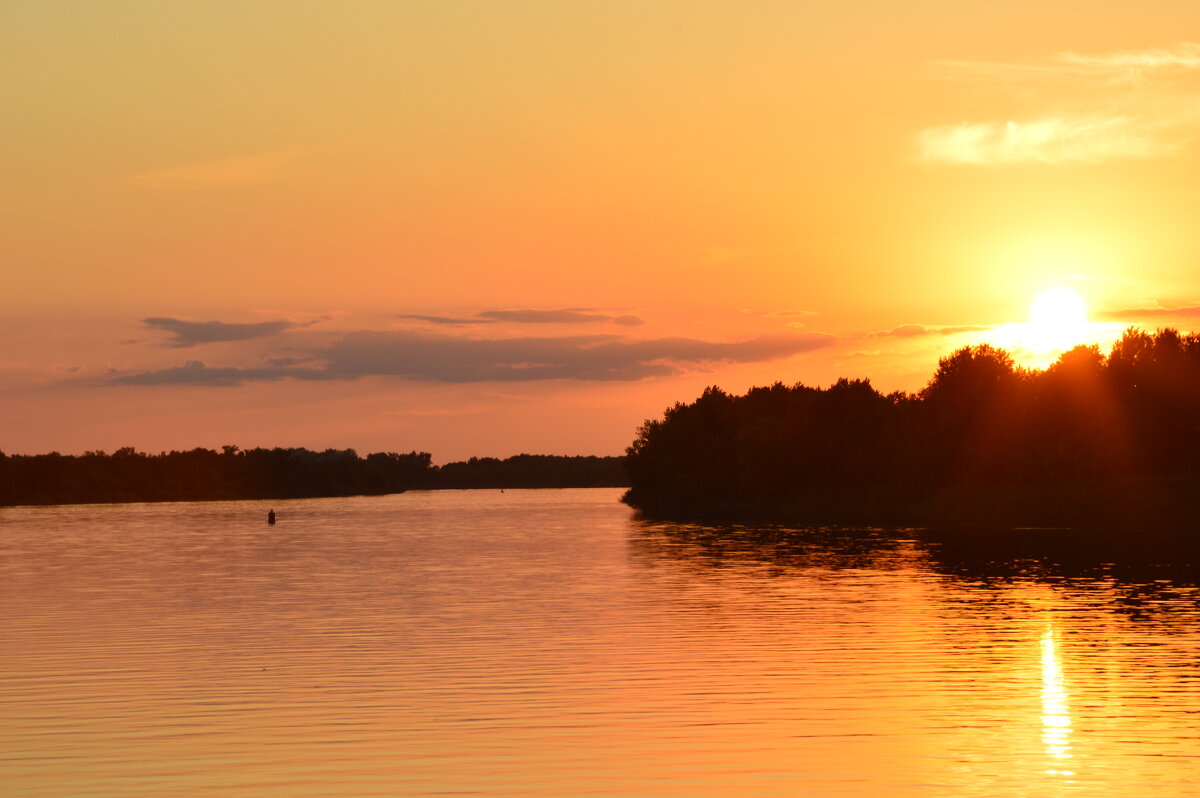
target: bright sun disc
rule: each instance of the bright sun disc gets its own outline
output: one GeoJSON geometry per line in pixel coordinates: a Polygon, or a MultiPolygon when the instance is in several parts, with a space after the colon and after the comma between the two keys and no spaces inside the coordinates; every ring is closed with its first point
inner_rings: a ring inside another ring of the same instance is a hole
{"type": "Polygon", "coordinates": [[[1016,362],[1025,367],[1040,369],[1050,366],[1063,353],[1077,346],[1093,344],[1108,346],[1120,336],[1121,325],[1088,321],[1087,304],[1076,291],[1063,287],[1053,287],[1043,291],[1035,297],[1030,307],[1028,321],[997,326],[986,341],[1010,352],[1016,362]]]}
{"type": "Polygon", "coordinates": [[[1045,290],[1036,297],[1030,311],[1030,324],[1047,330],[1059,330],[1066,332],[1079,329],[1087,323],[1087,311],[1085,303],[1077,293],[1069,289],[1057,287],[1045,290]]]}
{"type": "Polygon", "coordinates": [[[1067,288],[1056,287],[1045,290],[1038,295],[1031,306],[1028,323],[1022,326],[1019,334],[1020,344],[1031,353],[1046,355],[1066,350],[1082,342],[1087,338],[1090,326],[1087,320],[1087,308],[1079,294],[1067,288]]]}

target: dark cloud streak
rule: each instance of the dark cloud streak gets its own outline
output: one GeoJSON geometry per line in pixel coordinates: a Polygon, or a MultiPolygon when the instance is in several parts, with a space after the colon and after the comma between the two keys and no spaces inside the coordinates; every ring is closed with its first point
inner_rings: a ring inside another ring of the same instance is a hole
{"type": "Polygon", "coordinates": [[[494,320],[474,317],[468,318],[459,318],[440,316],[413,314],[397,314],[396,318],[407,320],[416,321],[439,325],[465,325],[489,323],[493,323],[494,320]]]}
{"type": "Polygon", "coordinates": [[[501,322],[528,324],[568,324],[609,322],[624,326],[634,326],[643,324],[645,320],[633,315],[611,315],[588,308],[565,308],[561,309],[501,309],[480,311],[472,316],[458,317],[417,314],[397,314],[396,318],[438,325],[456,325],[487,324],[501,322]]]}
{"type": "Polygon", "coordinates": [[[139,386],[199,385],[218,387],[231,387],[254,381],[276,381],[288,378],[311,380],[332,379],[327,373],[317,369],[289,368],[273,366],[258,368],[220,367],[208,366],[200,361],[190,361],[181,366],[137,374],[117,376],[109,380],[109,384],[139,386]]]}
{"type": "Polygon", "coordinates": [[[179,367],[115,377],[109,382],[120,385],[234,385],[252,381],[355,379],[371,376],[391,376],[415,380],[451,383],[528,381],[550,379],[589,381],[631,381],[675,374],[718,362],[745,363],[780,359],[830,346],[838,339],[824,334],[777,334],[736,342],[715,342],[679,337],[633,340],[611,335],[477,339],[428,335],[407,331],[361,331],[349,333],[313,356],[314,367],[293,367],[298,360],[275,361],[256,368],[213,367],[196,360],[179,367]]]}
{"type": "Polygon", "coordinates": [[[247,340],[275,335],[287,329],[298,326],[291,322],[280,320],[252,323],[229,323],[217,321],[195,322],[166,317],[152,317],[141,320],[144,325],[151,328],[165,331],[173,335],[167,344],[174,348],[190,348],[201,344],[247,340]]]}
{"type": "Polygon", "coordinates": [[[612,322],[624,325],[637,325],[643,323],[643,319],[630,315],[614,316],[597,312],[587,308],[569,308],[553,310],[531,309],[499,310],[482,311],[478,315],[482,318],[491,320],[524,323],[573,323],[612,322]]]}

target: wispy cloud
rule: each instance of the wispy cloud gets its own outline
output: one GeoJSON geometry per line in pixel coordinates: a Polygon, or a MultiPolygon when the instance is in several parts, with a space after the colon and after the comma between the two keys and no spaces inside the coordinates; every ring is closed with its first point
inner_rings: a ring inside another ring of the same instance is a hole
{"type": "Polygon", "coordinates": [[[502,322],[532,324],[571,324],[609,322],[624,326],[635,326],[643,324],[644,320],[637,316],[625,314],[617,315],[602,312],[592,308],[564,308],[562,309],[506,309],[486,310],[467,316],[445,316],[414,314],[397,314],[396,318],[438,325],[464,325],[502,322]]]}
{"type": "Polygon", "coordinates": [[[1030,82],[1045,83],[1051,80],[1098,81],[1116,85],[1135,83],[1155,72],[1187,71],[1200,69],[1200,43],[1182,42],[1168,48],[1154,48],[1095,54],[1087,54],[1068,51],[1060,52],[1041,62],[1030,63],[945,60],[931,62],[929,66],[934,77],[951,80],[979,82],[1030,82]]]}
{"type": "Polygon", "coordinates": [[[146,386],[190,385],[197,386],[231,387],[255,381],[276,381],[289,378],[308,380],[335,379],[327,372],[319,369],[297,368],[273,366],[257,367],[232,367],[210,366],[201,361],[188,361],[184,365],[147,372],[114,376],[107,381],[113,385],[146,386]]]}
{"type": "Polygon", "coordinates": [[[590,309],[569,308],[557,310],[523,309],[513,310],[493,310],[480,312],[479,316],[488,319],[503,321],[527,323],[569,323],[612,322],[623,325],[638,325],[644,322],[639,317],[628,315],[614,316],[596,312],[590,309]]]}
{"type": "Polygon", "coordinates": [[[1018,122],[961,124],[924,130],[919,137],[920,158],[924,161],[972,165],[1012,164],[1025,162],[1056,163],[1089,163],[1126,158],[1151,158],[1176,154],[1182,143],[1160,136],[1161,124],[1129,116],[1091,117],[1057,117],[1018,122]]]}
{"type": "Polygon", "coordinates": [[[278,178],[297,154],[291,151],[277,151],[227,158],[201,161],[171,166],[145,172],[132,177],[133,182],[148,189],[166,190],[213,189],[266,183],[278,178]]]}
{"type": "Polygon", "coordinates": [[[1136,81],[1146,77],[1147,73],[1156,71],[1200,69],[1200,43],[1182,42],[1171,48],[1160,48],[1122,51],[1097,55],[1081,54],[1069,52],[1061,53],[1057,60],[1064,65],[1074,66],[1093,74],[1106,75],[1126,81],[1136,81]]]}
{"type": "Polygon", "coordinates": [[[478,339],[394,331],[353,331],[313,355],[312,366],[297,366],[298,360],[278,360],[254,367],[212,366],[196,360],[176,367],[111,377],[109,383],[119,385],[235,385],[254,381],[354,379],[376,375],[445,383],[506,382],[560,379],[587,381],[629,381],[681,373],[720,363],[743,363],[776,360],[831,346],[838,339],[826,334],[787,334],[762,336],[744,341],[722,342],[679,337],[632,339],[609,335],[478,339]]]}
{"type": "Polygon", "coordinates": [[[1147,319],[1157,319],[1164,318],[1187,319],[1200,318],[1200,306],[1189,306],[1169,307],[1153,306],[1155,307],[1129,308],[1105,311],[1101,311],[1094,314],[1097,318],[1109,321],[1127,322],[1135,322],[1147,319]]]}
{"type": "Polygon", "coordinates": [[[167,317],[152,317],[141,320],[144,325],[151,328],[165,331],[171,334],[168,345],[175,348],[189,348],[202,344],[246,340],[276,335],[287,329],[299,326],[308,326],[311,322],[301,325],[286,320],[277,320],[254,323],[229,323],[218,321],[196,322],[167,317]]]}
{"type": "Polygon", "coordinates": [[[819,315],[815,311],[799,309],[787,309],[785,310],[773,311],[762,314],[762,318],[805,318],[819,315]]]}
{"type": "Polygon", "coordinates": [[[876,338],[881,337],[888,337],[909,338],[922,336],[939,335],[943,336],[973,332],[979,332],[994,329],[990,326],[982,325],[934,326],[918,324],[905,324],[889,329],[868,333],[868,337],[876,338]]]}
{"type": "Polygon", "coordinates": [[[1073,91],[1069,100],[1075,107],[1046,107],[1023,119],[964,122],[927,128],[917,134],[918,159],[927,163],[982,166],[1027,163],[1056,164],[1088,164],[1115,160],[1169,157],[1180,152],[1193,137],[1200,120],[1199,92],[1159,80],[1168,73],[1200,70],[1200,44],[1185,42],[1170,48],[1120,51],[1100,54],[1060,53],[1042,63],[1014,63],[943,61],[931,65],[936,75],[947,79],[1035,86],[1052,90],[1063,81],[1088,81],[1096,90],[1082,95],[1073,91]],[[1078,107],[1081,96],[1093,104],[1091,109],[1078,107]]]}
{"type": "Polygon", "coordinates": [[[487,323],[494,321],[489,319],[482,319],[476,316],[468,317],[454,317],[418,314],[396,314],[395,318],[411,321],[416,321],[430,324],[454,326],[487,323]]]}

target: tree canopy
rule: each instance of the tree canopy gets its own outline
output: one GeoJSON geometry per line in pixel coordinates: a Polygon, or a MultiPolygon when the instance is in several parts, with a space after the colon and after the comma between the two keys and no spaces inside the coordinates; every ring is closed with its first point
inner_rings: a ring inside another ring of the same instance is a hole
{"type": "Polygon", "coordinates": [[[922,522],[947,521],[1060,523],[1200,519],[1200,372],[1200,336],[1167,329],[1152,333],[1129,329],[1106,356],[1095,346],[1076,346],[1043,372],[1016,367],[1010,354],[987,344],[965,347],[941,359],[927,386],[915,394],[881,394],[866,380],[841,380],[826,389],[777,383],[736,397],[712,386],[691,404],[676,403],[661,419],[644,422],[627,452],[631,486],[625,501],[651,514],[785,518],[835,522],[922,522]]]}

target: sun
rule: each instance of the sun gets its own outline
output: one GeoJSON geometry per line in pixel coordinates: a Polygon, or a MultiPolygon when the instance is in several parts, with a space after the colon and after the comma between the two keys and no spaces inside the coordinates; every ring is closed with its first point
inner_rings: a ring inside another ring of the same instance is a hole
{"type": "Polygon", "coordinates": [[[1022,332],[1023,343],[1030,348],[1044,352],[1063,351],[1081,343],[1089,337],[1090,329],[1087,307],[1083,299],[1077,292],[1065,287],[1052,287],[1043,291],[1036,296],[1030,309],[1028,322],[1022,332]]]}
{"type": "Polygon", "coordinates": [[[1043,291],[1035,299],[1030,309],[1029,322],[1031,326],[1047,329],[1075,330],[1085,326],[1087,322],[1087,306],[1077,292],[1067,288],[1055,287],[1043,291]]]}
{"type": "Polygon", "coordinates": [[[1087,304],[1080,294],[1069,288],[1057,286],[1040,291],[1031,303],[1027,322],[1006,324],[995,328],[989,338],[989,342],[1008,350],[1019,364],[1033,368],[1045,368],[1054,362],[1060,354],[1082,344],[1111,342],[1119,333],[1119,324],[1089,322],[1087,304]]]}

